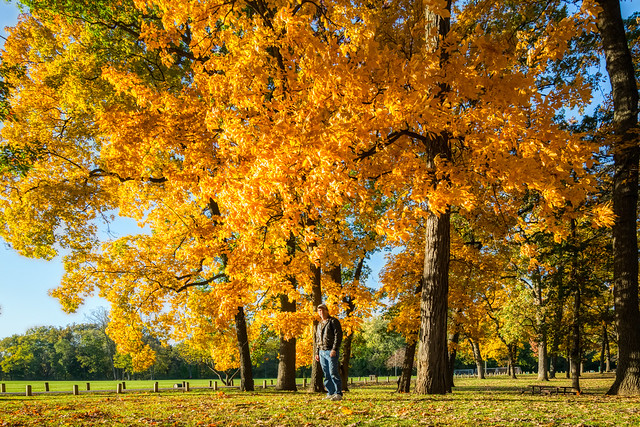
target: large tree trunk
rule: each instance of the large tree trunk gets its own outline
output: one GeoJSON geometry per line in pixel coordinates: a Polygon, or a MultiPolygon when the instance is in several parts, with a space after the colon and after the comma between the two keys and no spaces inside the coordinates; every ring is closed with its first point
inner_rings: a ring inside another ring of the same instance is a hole
{"type": "Polygon", "coordinates": [[[405,351],[403,362],[401,375],[398,382],[397,392],[402,393],[409,393],[410,391],[411,379],[413,371],[416,350],[417,342],[418,341],[414,340],[406,346],[405,351]]]}
{"type": "Polygon", "coordinates": [[[426,233],[426,242],[423,281],[423,288],[421,298],[421,311],[420,346],[418,352],[418,368],[415,392],[421,394],[445,394],[448,390],[448,382],[447,378],[448,368],[447,330],[449,251],[450,216],[448,212],[438,216],[431,214],[425,223],[426,233]]]}
{"type": "Polygon", "coordinates": [[[246,319],[243,307],[240,306],[235,317],[235,325],[237,342],[240,358],[240,372],[241,378],[240,389],[243,391],[254,391],[254,383],[252,371],[252,366],[250,354],[250,349],[247,330],[246,319]]]}
{"type": "Polygon", "coordinates": [[[541,338],[538,344],[538,372],[537,381],[548,381],[549,379],[547,371],[548,360],[547,353],[547,334],[543,331],[541,334],[541,338]]]}
{"type": "MultiPolygon", "coordinates": [[[[297,391],[296,380],[296,338],[292,338],[286,339],[282,334],[280,338],[278,374],[276,390],[286,390],[297,391]]],[[[287,295],[280,295],[281,311],[286,312],[295,312],[296,308],[296,304],[295,301],[290,301],[287,295]]]]}
{"type": "Polygon", "coordinates": [[[474,360],[476,364],[477,374],[477,379],[485,379],[485,362],[482,357],[479,344],[478,342],[471,339],[468,340],[472,349],[474,360]]]}
{"type": "Polygon", "coordinates": [[[638,164],[640,156],[640,149],[635,131],[638,121],[638,92],[632,58],[628,46],[618,0],[596,0],[602,9],[597,18],[597,25],[602,37],[607,70],[611,82],[614,108],[614,135],[612,141],[615,171],[612,197],[615,220],[613,231],[613,262],[614,300],[619,352],[615,381],[607,394],[640,395],[640,312],[638,294],[638,253],[637,234],[638,164]]]}
{"type": "MultiPolygon", "coordinates": [[[[419,338],[420,346],[418,352],[418,368],[415,392],[419,394],[444,394],[448,391],[447,328],[448,306],[448,282],[450,247],[450,212],[448,210],[438,215],[432,211],[425,222],[425,246],[423,280],[423,287],[421,297],[421,316],[419,338]]],[[[443,133],[434,137],[425,137],[424,140],[427,151],[427,167],[434,169],[436,157],[450,158],[449,138],[443,133]]],[[[425,24],[427,28],[434,28],[435,38],[427,31],[427,42],[430,50],[434,50],[438,43],[438,38],[447,34],[449,30],[449,19],[442,18],[426,10],[425,24]]],[[[451,4],[449,0],[447,6],[449,11],[451,4]]],[[[447,59],[442,57],[442,62],[447,59]]],[[[447,88],[442,88],[444,93],[447,88]]]]}

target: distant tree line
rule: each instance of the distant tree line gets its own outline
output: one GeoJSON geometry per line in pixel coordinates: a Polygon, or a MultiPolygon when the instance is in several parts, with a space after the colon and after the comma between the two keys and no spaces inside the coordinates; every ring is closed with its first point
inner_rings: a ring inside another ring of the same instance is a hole
{"type": "MultiPolygon", "coordinates": [[[[157,353],[155,363],[146,371],[133,373],[130,356],[117,353],[115,344],[106,334],[106,312],[94,317],[92,323],[73,324],[65,327],[43,326],[31,328],[24,334],[17,334],[0,340],[0,373],[2,380],[95,380],[208,378],[219,379],[226,383],[239,376],[238,370],[218,371],[212,358],[182,343],[165,346],[149,337],[145,338],[157,353]]],[[[404,357],[405,341],[401,334],[388,328],[389,322],[383,315],[365,320],[361,331],[354,335],[350,372],[355,377],[373,375],[383,376],[400,374],[404,357]]],[[[278,338],[274,335],[265,337],[259,352],[260,358],[252,367],[256,378],[275,378],[277,374],[278,350],[278,338]]],[[[531,346],[526,345],[519,353],[518,364],[523,371],[534,372],[537,366],[531,346]]],[[[455,368],[467,368],[476,367],[468,351],[460,351],[456,361],[455,368]]],[[[310,377],[310,367],[298,368],[298,377],[310,377]]],[[[487,367],[503,366],[502,361],[489,358],[486,362],[487,367]]],[[[597,369],[595,361],[591,367],[586,365],[585,369],[597,369]]]]}

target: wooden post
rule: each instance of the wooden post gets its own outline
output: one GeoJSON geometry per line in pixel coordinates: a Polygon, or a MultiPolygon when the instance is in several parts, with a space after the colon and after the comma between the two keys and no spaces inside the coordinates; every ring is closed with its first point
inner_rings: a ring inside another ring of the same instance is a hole
{"type": "Polygon", "coordinates": [[[350,384],[353,385],[354,383],[354,379],[352,376],[350,379],[350,384]]]}
{"type": "Polygon", "coordinates": [[[123,383],[118,383],[117,385],[116,392],[117,394],[121,394],[123,391],[123,383]]]}
{"type": "Polygon", "coordinates": [[[6,393],[6,384],[4,383],[3,382],[0,386],[0,392],[5,393],[6,393]]]}
{"type": "Polygon", "coordinates": [[[155,382],[153,386],[153,392],[155,393],[159,392],[159,383],[157,382],[155,382]]]}
{"type": "Polygon", "coordinates": [[[73,395],[79,395],[79,386],[76,384],[74,384],[73,387],[73,395]]]}
{"type": "Polygon", "coordinates": [[[267,380],[263,380],[263,389],[267,389],[267,380]]]}
{"type": "Polygon", "coordinates": [[[270,385],[273,385],[273,379],[270,380],[270,385]]]}
{"type": "Polygon", "coordinates": [[[185,385],[184,390],[185,392],[189,392],[190,390],[190,386],[189,382],[186,382],[185,385]]]}
{"type": "Polygon", "coordinates": [[[89,391],[91,390],[90,384],[88,381],[86,384],[86,390],[89,391]]]}
{"type": "Polygon", "coordinates": [[[25,394],[27,396],[32,396],[32,386],[30,385],[26,385],[26,389],[25,394]]]}
{"type": "Polygon", "coordinates": [[[126,385],[125,381],[122,381],[122,390],[126,390],[126,385]]]}
{"type": "Polygon", "coordinates": [[[210,380],[209,382],[209,386],[210,388],[213,387],[213,381],[210,380]]]}
{"type": "Polygon", "coordinates": [[[214,391],[217,391],[218,389],[218,382],[216,381],[213,382],[213,387],[214,391]]]}
{"type": "Polygon", "coordinates": [[[44,384],[45,392],[49,392],[50,391],[49,384],[50,383],[46,382],[44,384]]]}
{"type": "Polygon", "coordinates": [[[186,387],[186,381],[184,381],[183,380],[182,385],[183,391],[186,387]]]}

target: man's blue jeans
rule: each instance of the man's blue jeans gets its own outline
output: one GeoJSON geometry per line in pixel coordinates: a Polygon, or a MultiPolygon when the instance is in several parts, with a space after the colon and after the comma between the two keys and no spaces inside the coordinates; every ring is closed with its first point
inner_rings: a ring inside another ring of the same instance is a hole
{"type": "Polygon", "coordinates": [[[341,378],[339,372],[339,353],[336,353],[335,357],[330,357],[331,350],[319,350],[319,357],[324,376],[324,384],[329,396],[336,394],[342,395],[342,389],[341,378]]]}

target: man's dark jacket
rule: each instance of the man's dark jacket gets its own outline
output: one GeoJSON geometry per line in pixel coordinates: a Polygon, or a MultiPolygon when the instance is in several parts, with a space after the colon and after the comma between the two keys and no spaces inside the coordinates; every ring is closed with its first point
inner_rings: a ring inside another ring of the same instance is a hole
{"type": "Polygon", "coordinates": [[[316,334],[316,339],[317,347],[316,354],[319,354],[319,350],[334,350],[338,352],[340,348],[343,336],[341,325],[338,319],[330,316],[329,317],[326,322],[320,322],[317,327],[316,334]]]}

